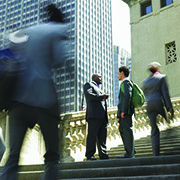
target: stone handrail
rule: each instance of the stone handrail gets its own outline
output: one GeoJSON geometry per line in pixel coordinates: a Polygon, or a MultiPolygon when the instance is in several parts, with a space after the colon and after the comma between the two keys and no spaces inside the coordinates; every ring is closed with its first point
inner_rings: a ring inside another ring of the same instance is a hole
{"type": "MultiPolygon", "coordinates": [[[[60,114],[61,120],[59,126],[60,141],[59,148],[60,146],[61,162],[76,161],[80,161],[84,160],[85,156],[86,139],[87,131],[87,124],[85,118],[85,110],[80,112],[76,112],[64,114],[60,114]]],[[[40,129],[37,124],[32,130],[28,130],[24,142],[21,152],[20,164],[36,164],[43,163],[43,159],[42,157],[45,151],[43,137],[42,137],[40,129]]],[[[108,108],[108,114],[109,120],[108,127],[107,144],[107,148],[116,147],[122,143],[118,129],[119,127],[116,114],[117,112],[117,107],[108,108]]],[[[135,110],[135,117],[133,117],[134,121],[134,134],[135,140],[145,136],[149,135],[151,130],[148,118],[146,112],[146,104],[143,107],[135,110]]],[[[7,158],[8,154],[8,133],[7,129],[8,119],[7,115],[5,113],[1,113],[0,116],[1,119],[0,124],[3,130],[6,143],[7,150],[2,160],[1,164],[4,164],[7,158]]],[[[172,101],[175,113],[174,119],[170,121],[170,126],[176,126],[180,125],[180,98],[173,98],[172,101]]],[[[169,124],[160,116],[158,116],[158,122],[160,130],[164,129],[169,128],[169,124]]]]}
{"type": "MultiPolygon", "coordinates": [[[[70,150],[71,157],[73,157],[76,161],[81,160],[83,160],[85,156],[86,136],[86,132],[87,125],[85,119],[85,112],[83,111],[81,112],[71,113],[67,114],[63,114],[61,115],[62,119],[62,121],[60,125],[64,134],[60,137],[64,137],[61,142],[64,141],[64,142],[61,147],[61,150],[63,146],[63,151],[64,153],[68,150],[70,150]]],[[[143,106],[143,107],[135,110],[135,117],[133,117],[134,121],[134,135],[135,139],[138,139],[145,136],[150,135],[151,128],[150,125],[149,120],[146,113],[146,105],[143,106]]],[[[113,108],[108,108],[108,114],[109,120],[108,127],[107,144],[107,148],[110,149],[111,147],[115,147],[122,143],[118,129],[119,127],[116,114],[117,114],[117,107],[111,107],[113,108]]],[[[175,113],[175,115],[169,126],[169,124],[159,115],[157,119],[159,126],[160,130],[165,130],[163,129],[169,128],[170,125],[172,126],[176,126],[180,125],[180,98],[173,98],[172,101],[173,106],[175,113]]],[[[65,161],[67,153],[63,155],[65,161]]]]}

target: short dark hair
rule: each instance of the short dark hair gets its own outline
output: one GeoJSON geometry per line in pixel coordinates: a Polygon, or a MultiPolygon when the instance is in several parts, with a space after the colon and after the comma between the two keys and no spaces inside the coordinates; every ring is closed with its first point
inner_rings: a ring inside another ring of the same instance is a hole
{"type": "Polygon", "coordinates": [[[125,76],[128,77],[130,72],[128,67],[126,66],[123,66],[119,67],[119,69],[120,74],[123,70],[125,76]]]}
{"type": "Polygon", "coordinates": [[[49,4],[46,8],[46,10],[48,14],[49,18],[48,17],[48,21],[52,21],[61,23],[64,22],[63,15],[61,11],[57,8],[56,7],[54,4],[49,4]]]}
{"type": "Polygon", "coordinates": [[[150,72],[154,74],[155,73],[157,72],[157,68],[152,66],[148,68],[150,72]]]}

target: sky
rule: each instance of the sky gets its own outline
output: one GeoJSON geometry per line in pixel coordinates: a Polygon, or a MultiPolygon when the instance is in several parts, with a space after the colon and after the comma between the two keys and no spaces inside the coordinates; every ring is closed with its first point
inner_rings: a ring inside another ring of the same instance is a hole
{"type": "Polygon", "coordinates": [[[113,45],[117,45],[121,47],[122,48],[126,49],[127,51],[131,52],[130,27],[130,16],[129,9],[128,5],[121,0],[112,0],[112,25],[113,41],[113,45]]]}

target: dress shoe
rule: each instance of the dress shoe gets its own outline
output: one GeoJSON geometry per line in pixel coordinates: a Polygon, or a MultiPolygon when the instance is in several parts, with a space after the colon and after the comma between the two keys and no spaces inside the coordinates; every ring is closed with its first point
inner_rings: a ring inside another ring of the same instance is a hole
{"type": "Polygon", "coordinates": [[[111,160],[109,157],[107,158],[100,158],[100,160],[111,160]]]}
{"type": "Polygon", "coordinates": [[[96,160],[98,160],[93,156],[89,157],[91,158],[87,158],[87,161],[96,160]]]}
{"type": "Polygon", "coordinates": [[[122,156],[116,156],[116,158],[131,158],[124,155],[122,156]]]}

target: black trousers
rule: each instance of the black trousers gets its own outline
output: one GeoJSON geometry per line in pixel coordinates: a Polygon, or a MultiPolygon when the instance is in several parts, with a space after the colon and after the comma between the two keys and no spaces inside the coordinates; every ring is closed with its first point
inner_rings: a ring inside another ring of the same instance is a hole
{"type": "Polygon", "coordinates": [[[9,112],[9,133],[10,149],[10,153],[9,158],[2,170],[2,173],[0,177],[1,180],[17,180],[18,164],[19,158],[23,140],[28,127],[32,128],[38,121],[44,138],[46,148],[46,152],[44,156],[45,158],[45,164],[46,166],[44,175],[42,179],[45,180],[58,180],[58,176],[59,158],[60,160],[59,153],[59,142],[58,127],[59,115],[58,110],[58,106],[54,106],[53,108],[49,109],[45,109],[24,105],[26,104],[17,103],[9,112]]]}
{"type": "Polygon", "coordinates": [[[134,137],[133,132],[133,128],[132,115],[126,115],[126,117],[124,118],[120,118],[120,120],[119,131],[124,145],[125,151],[126,151],[125,156],[130,158],[134,157],[135,151],[134,137]]]}
{"type": "Polygon", "coordinates": [[[86,155],[87,159],[88,159],[95,154],[96,150],[96,143],[97,145],[100,159],[107,159],[109,158],[107,153],[106,152],[106,147],[107,129],[107,120],[92,119],[88,119],[88,132],[86,142],[86,155]]]}

